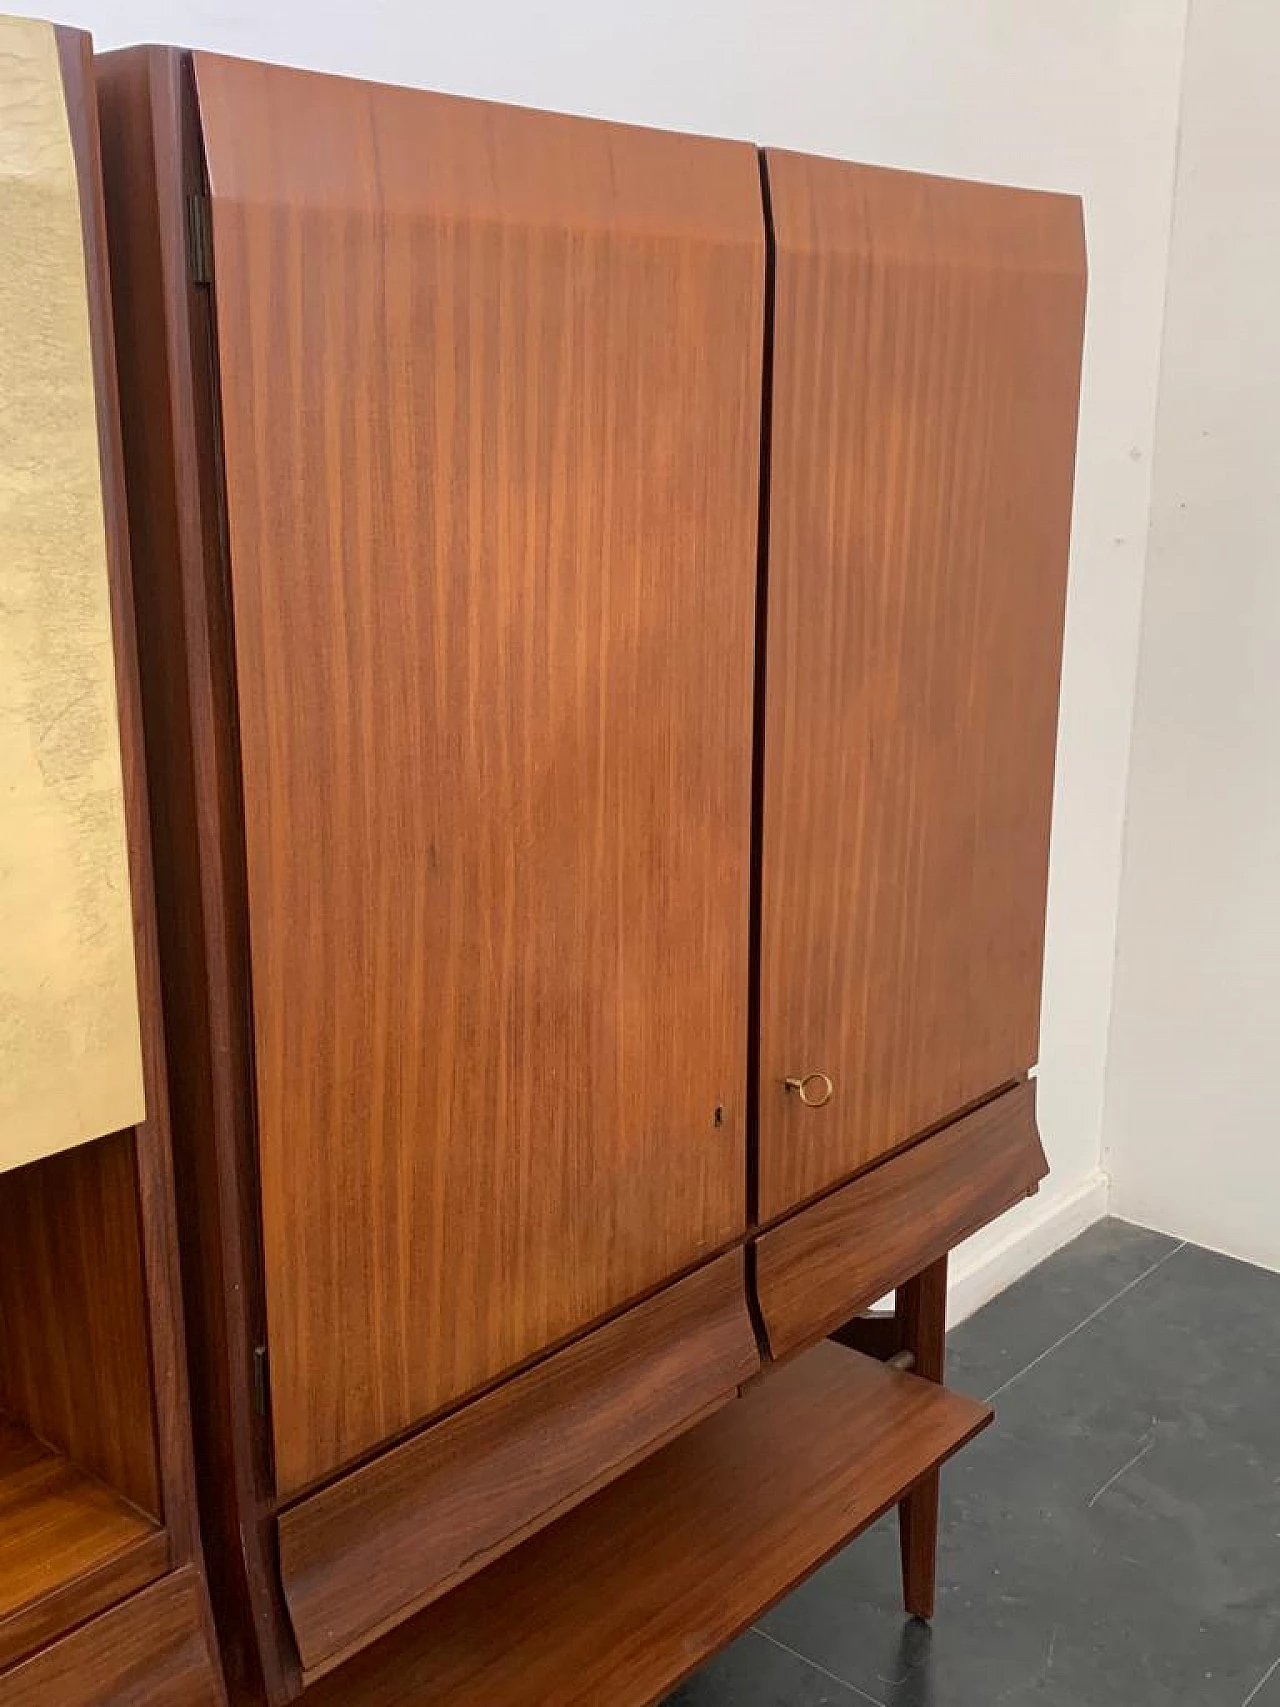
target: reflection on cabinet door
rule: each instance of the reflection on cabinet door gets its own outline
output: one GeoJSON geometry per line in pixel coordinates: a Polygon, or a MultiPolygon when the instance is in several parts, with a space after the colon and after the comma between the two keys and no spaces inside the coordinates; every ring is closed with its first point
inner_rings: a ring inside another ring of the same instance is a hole
{"type": "Polygon", "coordinates": [[[762,1219],[776,1215],[1025,1072],[1036,1061],[1048,842],[1083,314],[1085,250],[1077,200],[770,152],[767,161],[777,254],[775,310],[763,806],[759,1194],[762,1219]]]}
{"type": "Polygon", "coordinates": [[[247,862],[247,895],[272,1413],[279,1489],[296,1490],[669,1278],[743,1231],[750,782],[764,251],[755,150],[197,55],[193,64],[208,169],[247,862]]]}

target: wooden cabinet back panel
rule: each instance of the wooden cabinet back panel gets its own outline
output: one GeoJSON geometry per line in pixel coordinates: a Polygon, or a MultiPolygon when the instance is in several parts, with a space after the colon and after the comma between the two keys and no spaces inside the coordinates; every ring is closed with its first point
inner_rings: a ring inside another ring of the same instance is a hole
{"type": "Polygon", "coordinates": [[[762,870],[760,1215],[770,1219],[1022,1073],[1036,1061],[1050,813],[1082,328],[1085,262],[1077,201],[772,152],[767,157],[777,247],[772,432],[762,870]],[[781,1081],[812,1070],[830,1074],[836,1091],[827,1106],[809,1110],[781,1081]]]}
{"type": "Polygon", "coordinates": [[[662,135],[196,55],[195,70],[209,175],[245,816],[256,1084],[276,1468],[280,1489],[293,1491],[575,1331],[729,1240],[743,1228],[749,797],[763,266],[757,163],[749,146],[662,135]]]}

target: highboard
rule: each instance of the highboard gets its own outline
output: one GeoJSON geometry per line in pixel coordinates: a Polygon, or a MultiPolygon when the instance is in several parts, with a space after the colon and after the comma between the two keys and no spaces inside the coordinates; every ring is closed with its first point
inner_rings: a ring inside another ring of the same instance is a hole
{"type": "Polygon", "coordinates": [[[939,1467],[991,1414],[941,1385],[947,1252],[1037,1186],[1045,1171],[1034,1100],[1049,835],[1084,302],[1084,238],[1078,201],[496,105],[161,47],[100,56],[97,71],[156,863],[202,1521],[229,1685],[245,1703],[649,1703],[894,1503],[900,1506],[906,1607],[932,1612],[939,1467]],[[893,1291],[893,1317],[861,1314],[893,1291]]]}

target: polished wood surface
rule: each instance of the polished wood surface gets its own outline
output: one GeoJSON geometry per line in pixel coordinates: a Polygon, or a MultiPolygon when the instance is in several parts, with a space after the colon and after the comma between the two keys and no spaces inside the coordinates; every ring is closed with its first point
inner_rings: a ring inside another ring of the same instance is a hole
{"type": "Polygon", "coordinates": [[[0,1669],[53,1634],[59,1634],[160,1574],[167,1565],[167,1546],[157,1524],[107,1487],[37,1440],[24,1426],[0,1418],[0,1669]]]}
{"type": "Polygon", "coordinates": [[[743,1230],[749,808],[763,256],[756,155],[747,145],[696,140],[196,55],[194,67],[208,168],[245,826],[254,1049],[276,1480],[293,1492],[721,1247],[743,1230]]]}
{"type": "Polygon", "coordinates": [[[306,1698],[317,1707],[570,1707],[636,1707],[659,1698],[891,1505],[902,1489],[950,1454],[990,1421],[990,1408],[826,1343],[758,1385],[505,1559],[324,1680],[306,1698]]]}
{"type": "Polygon", "coordinates": [[[313,1673],[480,1569],[729,1399],[761,1365],[746,1305],[741,1251],[719,1259],[328,1488],[281,1516],[279,1532],[281,1572],[304,1667],[313,1673]]]}
{"type": "Polygon", "coordinates": [[[203,1592],[197,1572],[191,1567],[173,1573],[8,1672],[0,1680],[0,1699],[6,1707],[169,1707],[224,1707],[225,1700],[209,1646],[202,1611],[203,1592]]]}
{"type": "Polygon", "coordinates": [[[762,834],[759,1209],[766,1222],[1028,1070],[1037,1057],[1049,829],[1082,329],[1084,261],[1080,203],[1068,198],[951,181],[769,150],[766,160],[776,248],[762,834]],[[836,1090],[825,1108],[809,1109],[782,1082],[813,1070],[830,1074],[836,1090]]]}
{"type": "MultiPolygon", "coordinates": [[[[149,1535],[33,1599],[0,1621],[0,1668],[6,1668],[66,1637],[68,1633],[130,1598],[134,1593],[161,1578],[172,1564],[168,1539],[163,1531],[154,1527],[149,1535]]],[[[0,1669],[0,1701],[9,1701],[5,1691],[9,1672],[0,1669]]]]}
{"type": "MultiPolygon", "coordinates": [[[[940,1494],[940,1475],[936,1468],[921,1478],[899,1503],[898,1511],[904,1606],[909,1615],[927,1620],[933,1618],[935,1606],[940,1494]]],[[[912,1354],[914,1373],[922,1379],[941,1384],[944,1374],[948,1256],[944,1254],[898,1289],[895,1301],[895,1317],[903,1348],[912,1354]]]]}
{"type": "Polygon", "coordinates": [[[823,1335],[904,1282],[1038,1186],[1048,1169],[1035,1124],[1035,1084],[1030,1080],[1014,1088],[761,1235],[756,1244],[757,1293],[770,1347],[776,1358],[786,1357],[823,1335]]]}
{"type": "Polygon", "coordinates": [[[159,1464],[154,1428],[146,1297],[133,1134],[125,1133],[67,1152],[0,1177],[0,1411],[22,1419],[32,1431],[155,1518],[161,1514],[159,1464]]]}
{"type": "MultiPolygon", "coordinates": [[[[96,400],[122,752],[129,867],[141,1025],[146,1118],[132,1130],[131,1154],[137,1182],[132,1204],[123,1184],[124,1163],[116,1155],[114,1196],[101,1208],[140,1230],[154,1435],[159,1471],[159,1508],[140,1482],[124,1481],[121,1489],[148,1510],[162,1510],[174,1562],[180,1566],[199,1557],[174,1203],[168,1075],[162,1012],[148,787],[136,639],[136,615],[125,503],[125,487],[103,190],[103,169],[91,39],[87,32],[57,29],[73,150],[77,164],[96,400]]],[[[106,1286],[103,1305],[124,1308],[124,1297],[106,1286]]]]}
{"type": "Polygon", "coordinates": [[[222,1652],[235,1696],[281,1703],[297,1695],[300,1673],[274,1562],[274,1494],[268,1427],[256,1399],[255,1350],[267,1339],[258,1245],[259,1216],[248,1027],[243,1005],[249,970],[242,895],[243,843],[229,620],[223,588],[211,304],[188,264],[187,198],[203,188],[197,131],[182,55],[174,49],[144,48],[98,56],[95,62],[102,130],[133,565],[138,587],[137,632],[156,843],[156,903],[162,943],[163,1011],[170,1057],[183,1065],[171,1084],[184,1291],[191,1346],[192,1409],[205,1554],[222,1625],[222,1652]]]}

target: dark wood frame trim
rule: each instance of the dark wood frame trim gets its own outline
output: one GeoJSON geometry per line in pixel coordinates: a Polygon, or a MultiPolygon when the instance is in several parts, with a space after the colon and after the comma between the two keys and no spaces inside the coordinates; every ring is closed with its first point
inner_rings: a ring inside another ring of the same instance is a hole
{"type": "Polygon", "coordinates": [[[103,201],[101,148],[96,116],[91,39],[86,33],[58,27],[56,31],[78,178],[84,239],[115,655],[147,1113],[134,1135],[148,1300],[154,1418],[160,1467],[162,1515],[178,1560],[192,1558],[197,1536],[189,1429],[169,1137],[170,1109],[159,988],[159,957],[149,825],[150,820],[136,643],[136,624],[124,495],[122,447],[103,201]]]}
{"type": "Polygon", "coordinates": [[[235,908],[237,790],[234,712],[220,665],[230,644],[223,587],[217,474],[206,451],[216,434],[212,321],[206,292],[191,279],[185,211],[201,182],[186,58],[176,50],[144,47],[98,57],[96,67],[107,180],[107,218],[118,285],[116,324],[121,402],[130,419],[151,429],[131,436],[124,455],[140,606],[138,643],[158,841],[156,904],[163,944],[164,1017],[175,1077],[175,1146],[189,1330],[203,1348],[191,1368],[204,1538],[216,1605],[234,1610],[220,1627],[229,1681],[238,1698],[285,1702],[297,1695],[301,1681],[275,1569],[267,1431],[253,1408],[262,1320],[252,1189],[256,1177],[243,1008],[244,920],[235,908]]]}

